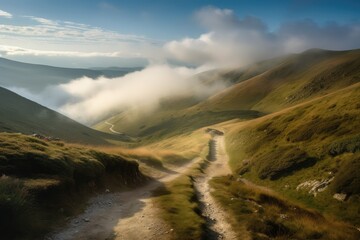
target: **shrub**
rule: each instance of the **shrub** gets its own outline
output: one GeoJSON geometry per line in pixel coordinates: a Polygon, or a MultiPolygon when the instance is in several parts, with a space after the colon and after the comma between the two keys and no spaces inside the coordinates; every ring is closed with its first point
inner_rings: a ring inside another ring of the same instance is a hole
{"type": "Polygon", "coordinates": [[[290,174],[294,171],[314,165],[316,163],[316,159],[311,157],[304,151],[298,148],[289,146],[286,147],[282,146],[265,153],[260,157],[256,163],[258,171],[258,176],[262,179],[269,178],[272,180],[274,180],[284,176],[290,174]]]}
{"type": "Polygon", "coordinates": [[[332,187],[334,191],[339,193],[354,194],[360,194],[360,158],[359,156],[357,157],[347,161],[348,162],[341,165],[341,167],[334,180],[332,183],[332,187]]]}

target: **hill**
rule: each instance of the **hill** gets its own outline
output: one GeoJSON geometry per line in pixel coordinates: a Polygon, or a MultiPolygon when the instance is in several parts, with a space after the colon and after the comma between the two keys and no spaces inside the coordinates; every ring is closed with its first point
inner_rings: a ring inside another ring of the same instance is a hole
{"type": "Polygon", "coordinates": [[[359,162],[360,152],[360,137],[357,130],[360,126],[359,104],[358,100],[360,95],[360,83],[351,86],[284,110],[247,122],[240,122],[225,123],[221,126],[226,130],[227,145],[230,156],[230,163],[235,173],[262,185],[275,189],[286,196],[301,202],[310,207],[316,208],[325,213],[333,215],[357,225],[360,224],[359,212],[360,188],[359,162]]]}
{"type": "Polygon", "coordinates": [[[214,111],[227,110],[250,109],[265,112],[273,112],[296,104],[313,97],[319,96],[350,85],[360,81],[359,75],[360,73],[360,50],[344,51],[329,51],[315,49],[299,54],[291,55],[275,66],[265,72],[240,83],[235,84],[224,91],[193,107],[203,111],[210,110],[214,111]]]}
{"type": "Polygon", "coordinates": [[[85,144],[98,145],[107,145],[110,143],[106,140],[120,141],[129,139],[126,136],[117,134],[118,135],[108,134],[94,130],[58,113],[20,96],[6,89],[0,87],[0,132],[19,132],[25,134],[33,134],[35,133],[56,138],[59,138],[65,141],[85,144]]]}
{"type": "Polygon", "coordinates": [[[39,91],[50,85],[56,85],[69,82],[71,80],[85,76],[92,78],[96,78],[100,76],[105,76],[110,78],[122,76],[130,72],[139,70],[139,68],[105,68],[83,69],[54,67],[45,65],[32,64],[19,62],[10,60],[4,58],[0,58],[0,86],[7,87],[11,87],[24,88],[34,92],[39,91]]]}
{"type": "Polygon", "coordinates": [[[165,99],[160,108],[146,116],[135,117],[131,112],[123,112],[95,125],[94,128],[102,131],[109,132],[108,122],[114,125],[113,129],[130,135],[143,137],[150,136],[165,136],[168,131],[187,132],[194,129],[185,126],[196,120],[196,127],[202,127],[228,120],[242,118],[256,117],[292,106],[315,97],[321,96],[360,81],[359,75],[360,71],[360,50],[342,51],[332,51],[313,49],[304,52],[257,63],[241,69],[222,69],[205,72],[194,77],[207,84],[211,84],[216,81],[222,81],[229,85],[226,89],[206,99],[196,99],[189,96],[181,98],[165,99]]]}
{"type": "Polygon", "coordinates": [[[20,134],[0,133],[0,230],[2,239],[42,239],[45,233],[58,224],[63,224],[67,218],[82,211],[87,199],[92,196],[107,189],[116,190],[133,188],[142,184],[148,179],[140,172],[138,164],[119,155],[110,154],[78,146],[69,145],[59,141],[44,141],[37,138],[20,134]]]}

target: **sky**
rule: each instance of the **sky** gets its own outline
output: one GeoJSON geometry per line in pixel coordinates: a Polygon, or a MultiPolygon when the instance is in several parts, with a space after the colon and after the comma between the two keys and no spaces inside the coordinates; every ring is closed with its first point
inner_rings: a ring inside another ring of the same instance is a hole
{"type": "Polygon", "coordinates": [[[118,0],[51,0],[0,0],[0,55],[6,58],[27,62],[69,67],[98,67],[121,66],[125,67],[142,66],[166,62],[187,66],[204,66],[211,67],[234,63],[238,65],[244,65],[250,62],[283,54],[302,51],[308,48],[326,48],[336,50],[360,48],[360,0],[279,0],[275,1],[257,0],[248,1],[242,0],[216,0],[211,1],[197,0],[134,0],[130,1],[118,0]]]}

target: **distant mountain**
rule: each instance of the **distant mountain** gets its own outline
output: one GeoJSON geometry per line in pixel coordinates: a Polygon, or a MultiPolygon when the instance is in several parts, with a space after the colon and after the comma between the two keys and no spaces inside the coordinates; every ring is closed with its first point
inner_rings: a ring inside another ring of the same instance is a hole
{"type": "Polygon", "coordinates": [[[109,134],[97,131],[87,127],[65,116],[18,95],[6,89],[0,87],[0,132],[18,132],[26,134],[31,134],[35,133],[47,136],[55,137],[70,142],[95,145],[110,145],[107,140],[114,141],[120,141],[129,139],[126,136],[109,134]]]}
{"type": "Polygon", "coordinates": [[[142,68],[121,68],[117,67],[105,68],[83,69],[54,67],[45,65],[31,64],[14,61],[3,58],[0,58],[0,86],[8,88],[9,87],[13,87],[24,88],[33,92],[39,91],[49,85],[55,85],[68,82],[73,79],[79,78],[85,76],[93,78],[101,76],[105,76],[110,78],[122,76],[130,72],[136,71],[142,68]]]}

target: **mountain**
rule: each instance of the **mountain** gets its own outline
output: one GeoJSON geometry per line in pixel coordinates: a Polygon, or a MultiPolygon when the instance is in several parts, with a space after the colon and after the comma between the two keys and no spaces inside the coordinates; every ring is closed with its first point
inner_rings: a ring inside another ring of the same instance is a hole
{"type": "Polygon", "coordinates": [[[68,82],[74,79],[86,76],[92,78],[96,78],[100,76],[104,76],[110,78],[122,76],[130,72],[139,70],[141,68],[119,68],[115,67],[111,68],[84,69],[55,67],[43,65],[25,63],[9,60],[4,58],[0,58],[0,85],[7,88],[11,87],[24,88],[33,92],[39,91],[50,85],[55,85],[68,82]]]}
{"type": "Polygon", "coordinates": [[[189,96],[181,98],[166,99],[159,109],[145,117],[135,118],[130,112],[123,112],[95,125],[94,128],[103,131],[109,131],[106,121],[114,124],[114,130],[136,136],[167,136],[168,131],[187,132],[193,129],[187,125],[199,127],[217,123],[231,119],[255,117],[283,109],[342,88],[360,81],[359,77],[360,67],[360,50],[342,51],[331,51],[316,49],[312,49],[299,54],[294,54],[270,60],[263,61],[240,69],[218,69],[200,74],[196,77],[205,83],[211,83],[215,81],[222,81],[230,85],[226,89],[206,99],[196,99],[189,96]],[[196,122],[195,126],[192,122],[196,122]]]}
{"type": "MultiPolygon", "coordinates": [[[[277,59],[273,64],[266,64],[266,68],[258,69],[232,69],[207,72],[202,76],[205,82],[207,74],[209,81],[225,81],[231,84],[224,90],[206,99],[182,105],[177,102],[174,107],[168,106],[140,119],[133,120],[124,112],[107,120],[113,124],[115,130],[140,136],[144,144],[152,143],[175,136],[191,139],[191,133],[204,127],[216,128],[225,132],[226,145],[230,158],[230,165],[235,177],[214,180],[221,191],[229,195],[228,199],[223,199],[225,210],[230,204],[229,199],[239,198],[233,191],[234,184],[239,184],[239,177],[276,191],[282,198],[271,196],[275,201],[284,202],[283,198],[309,208],[314,209],[357,226],[360,224],[359,212],[360,186],[359,164],[360,156],[360,137],[358,129],[360,128],[360,50],[340,51],[332,51],[314,49],[299,53],[277,59]]],[[[103,123],[99,123],[95,128],[104,129],[103,123]]],[[[244,214],[239,210],[233,209],[236,214],[244,214]]],[[[241,225],[241,221],[234,224],[241,225]]]]}
{"type": "Polygon", "coordinates": [[[127,137],[123,135],[118,135],[108,134],[91,129],[65,116],[18,95],[6,89],[0,87],[0,132],[18,132],[26,134],[31,134],[35,133],[47,136],[58,138],[70,142],[95,145],[107,145],[109,144],[108,140],[118,141],[127,140],[127,137]]]}

